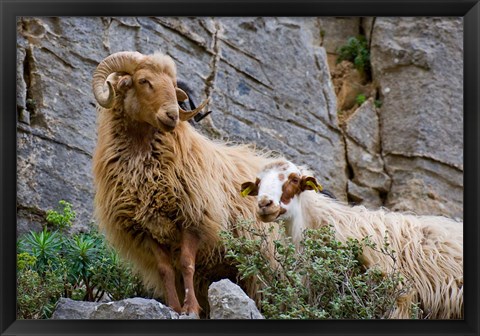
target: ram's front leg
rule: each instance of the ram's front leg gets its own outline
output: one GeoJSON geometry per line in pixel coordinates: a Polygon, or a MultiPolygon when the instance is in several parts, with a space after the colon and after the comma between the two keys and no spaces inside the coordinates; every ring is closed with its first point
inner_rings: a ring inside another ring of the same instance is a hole
{"type": "Polygon", "coordinates": [[[179,313],[181,312],[181,307],[175,285],[175,273],[172,262],[172,258],[169,249],[165,246],[159,244],[152,241],[151,251],[154,255],[157,262],[157,266],[161,277],[162,277],[165,291],[166,303],[174,310],[179,313]]]}
{"type": "Polygon", "coordinates": [[[180,262],[185,290],[185,297],[182,312],[189,314],[195,314],[198,316],[201,309],[196,298],[194,287],[194,277],[196,256],[200,242],[199,236],[187,230],[182,231],[181,246],[180,262]]]}

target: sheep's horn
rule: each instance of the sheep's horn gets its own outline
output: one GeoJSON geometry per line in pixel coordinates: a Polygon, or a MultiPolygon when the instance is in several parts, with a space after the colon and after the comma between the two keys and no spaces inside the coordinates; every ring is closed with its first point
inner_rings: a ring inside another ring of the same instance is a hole
{"type": "Polygon", "coordinates": [[[140,61],[142,60],[144,56],[138,52],[117,52],[104,59],[97,67],[93,75],[92,86],[94,95],[99,105],[105,108],[112,108],[115,94],[116,93],[111,82],[106,80],[109,75],[115,72],[122,72],[132,74],[140,61]],[[104,90],[106,82],[107,86],[107,90],[104,90]]]}
{"type": "Polygon", "coordinates": [[[207,98],[196,108],[195,109],[190,111],[186,111],[181,108],[179,108],[179,114],[180,120],[185,121],[186,121],[192,118],[196,115],[206,106],[210,99],[208,98],[207,98]]]}

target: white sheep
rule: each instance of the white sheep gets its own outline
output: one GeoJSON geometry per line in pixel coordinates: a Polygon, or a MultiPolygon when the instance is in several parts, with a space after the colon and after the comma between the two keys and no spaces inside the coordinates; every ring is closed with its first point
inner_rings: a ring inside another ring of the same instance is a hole
{"type": "MultiPolygon", "coordinates": [[[[410,281],[414,290],[402,297],[397,303],[397,307],[390,318],[409,318],[411,304],[418,300],[426,316],[432,319],[463,319],[463,223],[439,216],[419,216],[411,214],[392,212],[385,209],[369,210],[362,206],[350,206],[315,192],[322,188],[309,171],[286,160],[281,160],[266,165],[258,174],[256,181],[243,183],[241,189],[244,196],[248,195],[257,196],[257,218],[266,222],[283,219],[285,223],[287,231],[298,248],[304,228],[316,229],[326,225],[333,225],[338,239],[344,241],[350,237],[360,240],[367,236],[378,246],[382,246],[386,232],[392,248],[396,252],[398,267],[403,276],[410,281]]],[[[362,259],[367,267],[376,266],[385,271],[391,267],[391,258],[373,249],[366,249],[362,259]]]]}

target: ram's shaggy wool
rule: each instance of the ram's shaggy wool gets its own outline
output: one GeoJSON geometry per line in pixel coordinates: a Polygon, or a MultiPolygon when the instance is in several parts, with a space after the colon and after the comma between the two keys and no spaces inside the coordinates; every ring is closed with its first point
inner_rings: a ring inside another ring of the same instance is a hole
{"type": "MultiPolygon", "coordinates": [[[[196,131],[188,122],[179,122],[172,132],[161,132],[145,122],[132,120],[125,112],[124,104],[125,96],[118,91],[113,106],[109,109],[98,107],[98,140],[93,159],[93,171],[96,190],[95,199],[96,217],[100,226],[106,233],[108,239],[123,256],[132,261],[147,286],[155,289],[158,293],[162,293],[162,283],[156,260],[151,252],[152,243],[169,245],[176,263],[181,229],[188,228],[198,234],[201,244],[196,260],[195,285],[199,302],[205,310],[207,287],[211,281],[228,276],[235,281],[236,273],[223,258],[219,235],[220,230],[231,230],[238,220],[244,218],[255,218],[255,200],[240,196],[240,182],[253,178],[258,170],[271,160],[267,153],[261,153],[248,146],[233,145],[210,140],[196,131]]],[[[252,281],[244,284],[250,297],[258,299],[257,289],[252,281]]],[[[166,62],[158,65],[167,69],[166,73],[172,76],[172,80],[176,83],[176,72],[166,62]]],[[[245,232],[234,232],[235,236],[248,234],[245,232]]],[[[255,221],[254,225],[265,226],[265,223],[255,221]]],[[[161,62],[162,58],[158,56],[150,58],[161,62]]],[[[182,275],[177,271],[177,283],[182,275]]]]}

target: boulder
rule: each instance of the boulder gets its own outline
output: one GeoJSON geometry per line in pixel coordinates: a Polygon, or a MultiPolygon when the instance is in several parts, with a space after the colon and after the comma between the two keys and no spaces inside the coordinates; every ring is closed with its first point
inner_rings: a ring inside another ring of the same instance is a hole
{"type": "Polygon", "coordinates": [[[66,298],[61,298],[57,303],[54,311],[51,318],[54,319],[90,319],[91,315],[94,311],[96,307],[98,307],[99,303],[92,302],[78,301],[66,298]]]}
{"type": "Polygon", "coordinates": [[[263,319],[263,317],[258,310],[253,300],[248,297],[239,286],[227,279],[223,279],[210,285],[208,292],[208,299],[210,307],[210,319],[263,319]]]}
{"type": "Polygon", "coordinates": [[[122,319],[126,320],[149,319],[180,319],[179,315],[174,311],[168,307],[157,301],[152,299],[136,298],[127,299],[103,303],[95,302],[91,302],[77,301],[66,298],[61,298],[58,302],[51,319],[122,319]]]}
{"type": "MultiPolygon", "coordinates": [[[[60,298],[52,315],[52,319],[147,319],[198,319],[198,316],[179,314],[163,304],[153,299],[146,299],[137,297],[117,301],[105,302],[92,302],[78,301],[67,298],[60,298]]],[[[210,285],[208,292],[208,299],[210,307],[210,319],[263,319],[263,317],[257,309],[253,300],[249,298],[239,286],[227,279],[223,279],[210,285]]]]}

